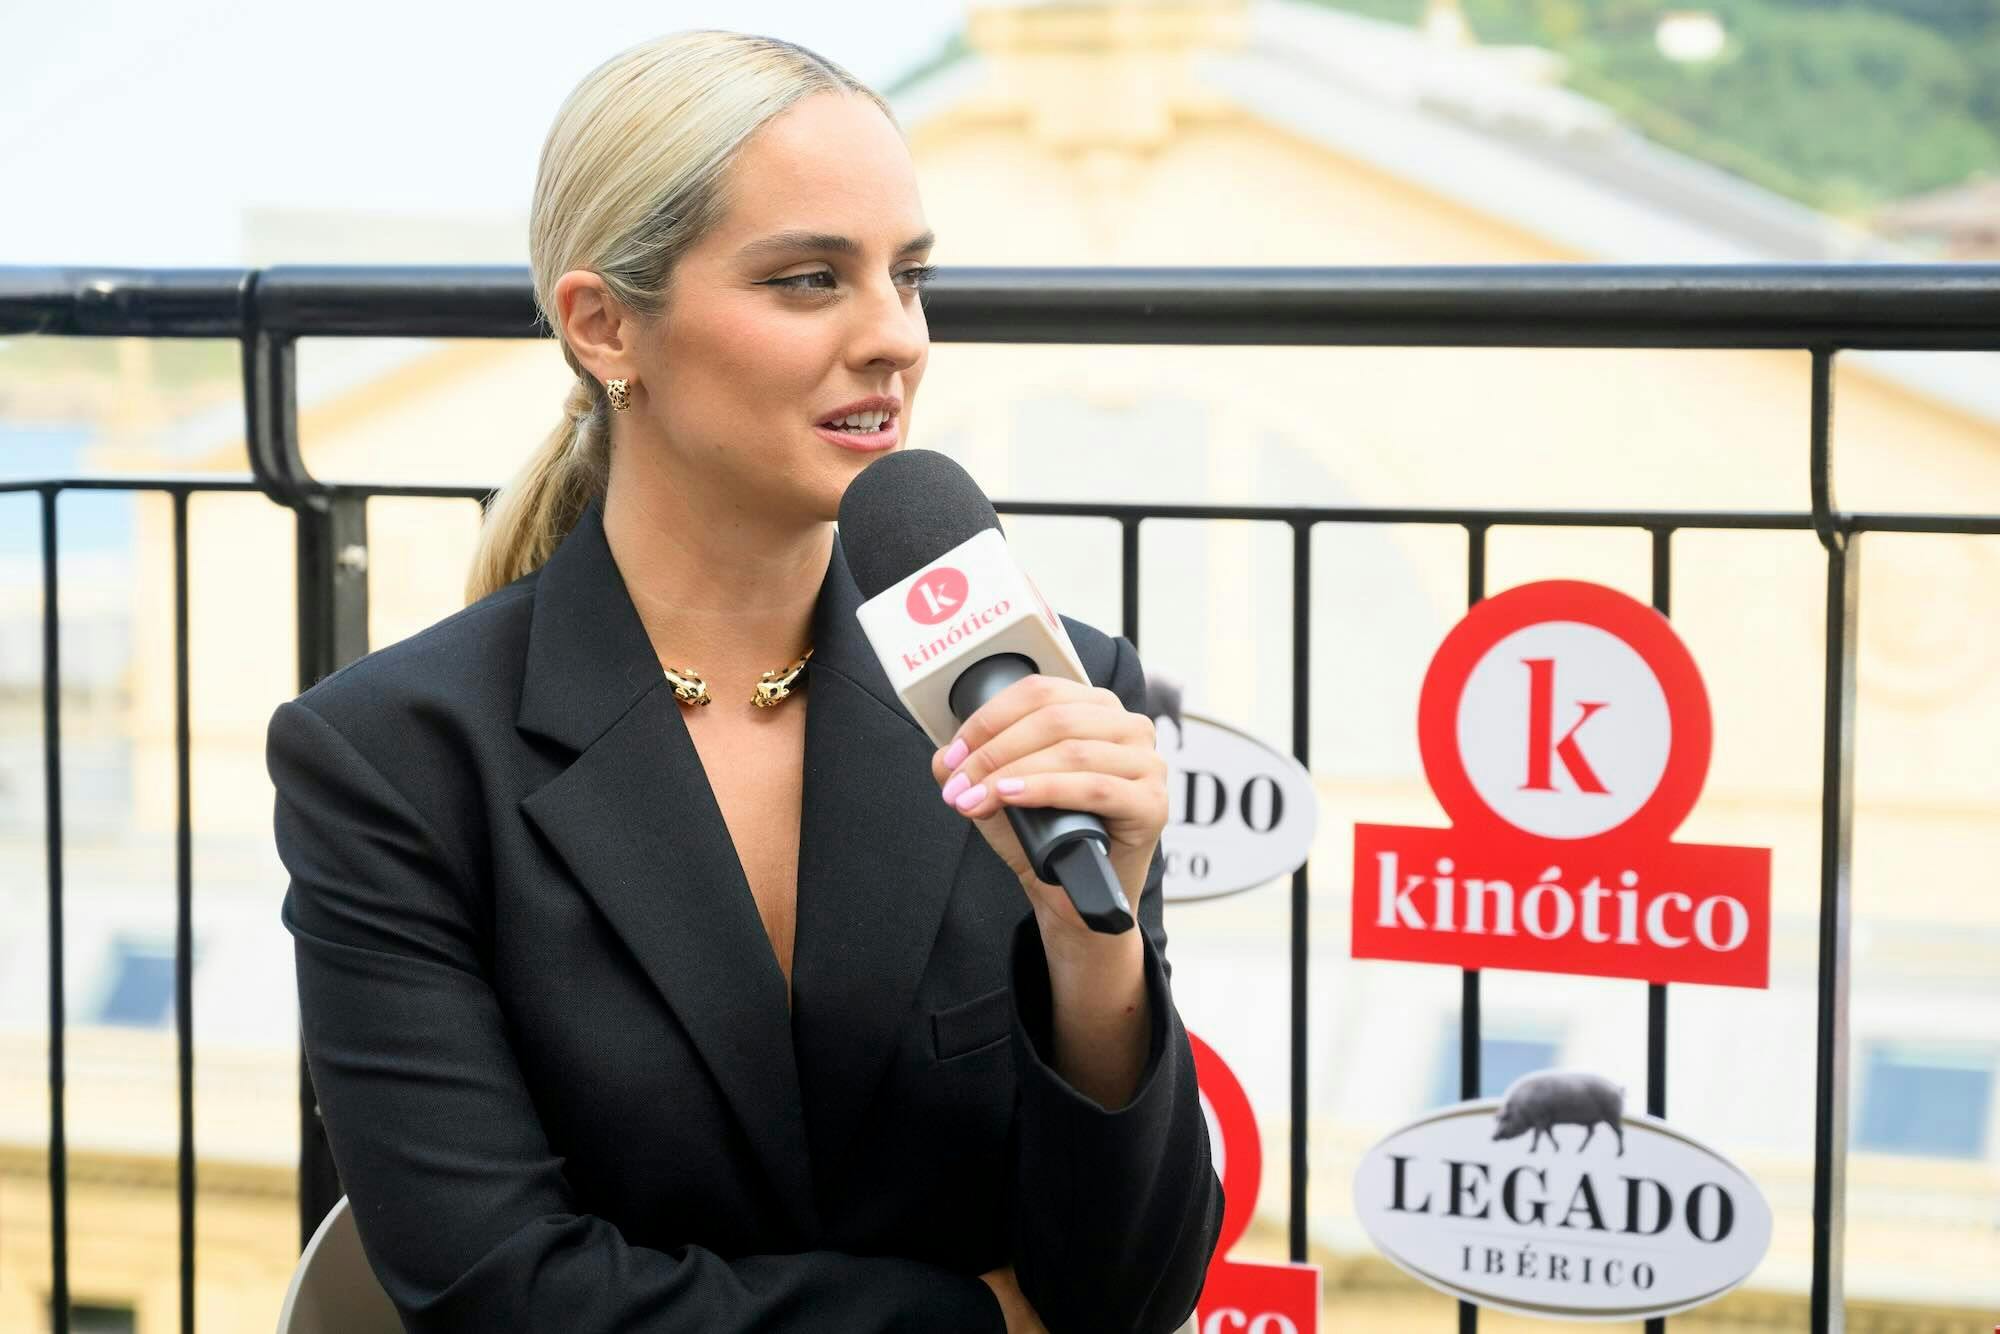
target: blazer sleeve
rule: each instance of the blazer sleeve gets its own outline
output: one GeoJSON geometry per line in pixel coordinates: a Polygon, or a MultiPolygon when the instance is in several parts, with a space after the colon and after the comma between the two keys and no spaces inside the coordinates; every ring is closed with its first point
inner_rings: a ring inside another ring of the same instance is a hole
{"type": "MultiPolygon", "coordinates": [[[[1012,944],[1013,1048],[1021,1091],[1016,1126],[1012,1227],[1017,1282],[1052,1334],[1166,1334],[1180,1326],[1195,1306],[1221,1228],[1223,1196],[1214,1168],[1189,1041],[1170,994],[1162,902],[1164,854],[1156,850],[1137,909],[1150,1014],[1149,1053],[1135,1093],[1126,1106],[1108,1110],[1067,1083],[1052,1067],[1052,998],[1046,957],[1032,913],[1018,925],[1012,944]]],[[[1144,712],[1144,677],[1131,642],[1118,636],[1109,687],[1135,712],[1144,712]]]]}
{"type": "Polygon", "coordinates": [[[665,1251],[628,1244],[612,1222],[578,1211],[511,1049],[503,1014],[480,966],[472,883],[413,805],[316,710],[294,699],[276,709],[267,734],[267,766],[276,787],[275,836],[290,882],[280,917],[294,939],[303,1045],[333,1152],[367,1258],[409,1331],[424,1334],[510,1329],[667,1334],[766,1331],[1005,1331],[999,1303],[979,1278],[913,1260],[820,1251],[725,1258],[696,1244],[665,1251]]]}

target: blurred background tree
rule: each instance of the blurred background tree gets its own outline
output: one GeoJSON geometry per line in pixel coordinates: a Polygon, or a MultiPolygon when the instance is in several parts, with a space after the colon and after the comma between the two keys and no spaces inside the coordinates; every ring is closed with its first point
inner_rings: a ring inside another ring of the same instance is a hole
{"type": "MultiPolygon", "coordinates": [[[[1856,218],[1888,201],[2000,170],[2000,0],[1591,0],[1463,0],[1458,6],[1479,42],[1543,46],[1565,58],[1568,87],[1612,106],[1646,136],[1828,212],[1856,218]],[[1721,37],[1708,46],[1695,35],[1705,29],[1721,37]]],[[[1330,7],[1415,25],[1432,6],[1425,0],[1316,0],[1330,7]]]]}

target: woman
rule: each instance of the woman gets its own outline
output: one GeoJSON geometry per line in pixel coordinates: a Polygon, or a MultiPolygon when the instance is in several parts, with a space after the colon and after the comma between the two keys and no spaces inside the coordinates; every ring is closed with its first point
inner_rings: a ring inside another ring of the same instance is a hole
{"type": "Polygon", "coordinates": [[[900,706],[853,616],[860,598],[831,524],[848,481],[906,435],[928,348],[920,290],[930,243],[906,147],[880,99],[842,70],[789,43],[728,33],[681,33],[625,51],[589,75],[564,104],[543,150],[530,230],[536,297],[578,379],[565,423],[491,505],[463,611],[340,670],[276,711],[268,733],[278,846],[291,878],[281,917],[295,937],[304,1044],[330,1142],[367,1256],[412,1331],[1167,1331],[1190,1315],[1222,1210],[1186,1037],[1168,991],[1158,845],[1167,799],[1131,644],[1068,622],[1095,688],[1035,675],[993,699],[938,749],[900,706]],[[1142,929],[1098,936],[1028,867],[1002,808],[1010,802],[1096,811],[1142,929]]]}

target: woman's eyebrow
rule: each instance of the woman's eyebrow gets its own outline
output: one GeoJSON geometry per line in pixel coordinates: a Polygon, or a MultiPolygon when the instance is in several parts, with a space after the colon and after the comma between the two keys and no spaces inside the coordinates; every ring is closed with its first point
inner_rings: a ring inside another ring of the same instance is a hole
{"type": "MultiPolygon", "coordinates": [[[[741,258],[752,259],[809,251],[837,253],[852,256],[858,255],[862,248],[851,238],[836,234],[794,230],[776,233],[747,243],[739,253],[741,258]]],[[[934,232],[927,231],[903,243],[896,253],[898,258],[929,249],[935,244],[934,232]]]]}

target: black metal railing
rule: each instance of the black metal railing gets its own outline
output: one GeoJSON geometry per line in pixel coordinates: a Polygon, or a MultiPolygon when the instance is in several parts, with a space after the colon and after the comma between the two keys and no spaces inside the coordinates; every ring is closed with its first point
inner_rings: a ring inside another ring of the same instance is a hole
{"type": "MultiPolygon", "coordinates": [[[[1139,642],[1140,526],[1149,520],[1226,519],[1285,525],[1292,535],[1292,732],[1295,757],[1309,766],[1313,531],[1320,525],[1411,524],[1456,527],[1467,533],[1467,604],[1486,595],[1486,538],[1495,527],[1622,527],[1651,535],[1653,606],[1670,611],[1673,534],[1690,530],[1788,530],[1814,533],[1824,550],[1826,599],[1810,1327],[1817,1334],[1840,1329],[1847,1136],[1849,947],[1859,535],[1868,532],[2000,535],[2000,516],[1842,511],[1835,504],[1830,443],[1833,359],[1845,349],[2000,351],[2000,265],[1668,267],[1529,266],[1402,269],[960,269],[941,275],[925,302],[936,341],[1096,344],[1334,345],[1795,349],[1811,354],[1811,420],[1801,459],[1810,507],[1794,512],[1412,508],[1003,502],[1005,514],[1110,518],[1121,526],[1122,634],[1139,642]]],[[[0,492],[39,493],[43,566],[43,699],[49,903],[49,1097],[54,1330],[67,1334],[69,1305],[64,1107],[63,870],[57,497],[67,490],[149,491],[172,496],[178,784],[176,1022],[179,1046],[181,1331],[194,1334],[194,1189],[188,660],[187,497],[196,493],[257,490],[296,514],[300,689],[367,652],[367,501],[376,496],[490,499],[490,487],[328,484],[311,477],[300,454],[294,353],[299,337],[543,337],[523,268],[279,268],[256,270],[0,269],[0,334],[234,339],[241,344],[250,477],[53,478],[0,483],[0,492]]],[[[1306,1258],[1309,872],[1291,876],[1289,1253],[1306,1258]]],[[[300,1244],[341,1195],[301,1057],[300,1244]]],[[[1666,1114],[1668,988],[1648,985],[1647,1112],[1666,1114]]],[[[1480,973],[1463,972],[1459,1076],[1465,1097],[1480,1093],[1480,973]]],[[[1477,1307],[1459,1303],[1459,1328],[1476,1329],[1477,1307]]]]}

